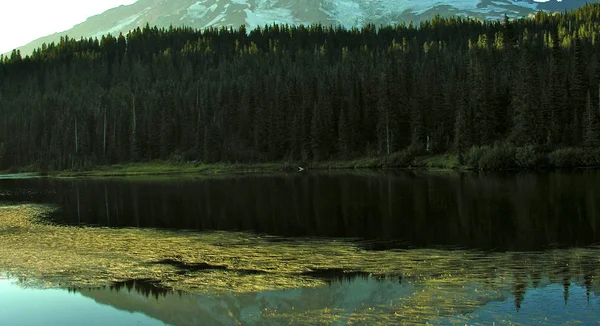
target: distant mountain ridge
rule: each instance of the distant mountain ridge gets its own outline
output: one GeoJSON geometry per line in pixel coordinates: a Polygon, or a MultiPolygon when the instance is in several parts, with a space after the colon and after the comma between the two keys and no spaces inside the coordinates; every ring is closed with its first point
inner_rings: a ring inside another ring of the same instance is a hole
{"type": "Polygon", "coordinates": [[[599,2],[600,0],[440,0],[421,0],[417,1],[403,0],[140,0],[130,5],[117,7],[92,17],[68,30],[43,37],[19,48],[23,54],[28,54],[45,43],[57,42],[64,35],[77,39],[84,37],[99,37],[109,33],[116,35],[147,24],[163,27],[184,25],[199,28],[229,26],[238,27],[245,24],[249,29],[274,23],[287,24],[309,24],[319,23],[327,25],[360,26],[370,23],[378,25],[392,24],[412,21],[416,23],[432,18],[438,14],[445,16],[459,15],[491,20],[502,18],[505,14],[512,17],[526,16],[540,10],[549,11],[560,11],[576,9],[588,2],[599,2]]]}

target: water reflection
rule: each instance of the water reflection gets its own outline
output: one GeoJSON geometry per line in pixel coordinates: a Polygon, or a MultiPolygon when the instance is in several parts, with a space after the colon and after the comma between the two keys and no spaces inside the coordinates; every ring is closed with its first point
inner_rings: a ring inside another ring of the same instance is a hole
{"type": "Polygon", "coordinates": [[[122,310],[142,312],[147,315],[173,325],[194,325],[203,324],[212,325],[263,324],[288,324],[293,321],[299,321],[302,316],[320,314],[325,311],[336,311],[336,316],[343,315],[349,316],[366,308],[389,304],[390,298],[402,297],[414,292],[414,286],[404,285],[392,280],[360,278],[334,281],[327,287],[239,294],[192,295],[172,292],[166,293],[156,288],[136,283],[130,288],[119,288],[81,289],[80,294],[93,299],[97,302],[110,305],[122,310]]]}
{"type": "MultiPolygon", "coordinates": [[[[426,321],[436,324],[455,324],[461,321],[473,324],[488,323],[492,321],[530,324],[544,320],[546,324],[563,324],[567,322],[595,323],[600,310],[600,300],[595,291],[575,281],[566,286],[554,283],[548,278],[539,279],[537,286],[516,280],[514,284],[524,284],[516,299],[511,294],[510,285],[505,289],[490,291],[485,288],[468,287],[458,296],[467,295],[477,301],[472,310],[463,310],[459,307],[429,307],[418,309],[410,305],[423,289],[423,283],[409,280],[400,283],[397,278],[378,278],[357,276],[353,278],[333,279],[328,287],[231,295],[201,296],[159,292],[154,292],[154,302],[162,309],[139,307],[140,311],[171,324],[182,325],[192,325],[200,319],[208,323],[241,324],[288,324],[292,322],[306,322],[341,324],[359,321],[385,323],[421,322],[426,321]],[[435,315],[441,310],[456,312],[448,315],[435,315]],[[563,302],[563,297],[570,293],[570,302],[563,302]],[[421,315],[415,317],[415,311],[421,315]]],[[[121,309],[132,310],[134,302],[120,292],[106,289],[95,289],[81,292],[86,296],[121,309]]],[[[133,290],[127,289],[128,295],[133,290]]],[[[450,299],[447,304],[453,305],[450,299]]]]}
{"type": "Polygon", "coordinates": [[[211,179],[148,179],[72,180],[43,179],[29,180],[0,180],[0,201],[36,201],[56,203],[62,208],[51,219],[62,223],[101,225],[115,227],[149,227],[204,230],[250,230],[274,235],[300,237],[350,237],[375,240],[367,243],[371,249],[448,246],[502,250],[535,250],[557,245],[582,246],[600,242],[600,236],[597,231],[600,227],[600,170],[582,170],[574,172],[528,173],[506,175],[460,174],[455,173],[425,174],[410,172],[386,172],[293,174],[270,176],[251,176],[211,179]]]}
{"type": "Polygon", "coordinates": [[[570,291],[573,297],[568,305],[564,304],[562,299],[563,286],[558,284],[548,284],[542,287],[528,290],[521,311],[514,311],[511,298],[503,301],[492,302],[470,313],[451,317],[441,318],[435,323],[453,325],[459,324],[482,325],[488,325],[492,321],[496,321],[496,325],[518,324],[523,325],[558,325],[575,324],[594,325],[598,324],[598,315],[600,311],[600,299],[596,296],[586,299],[586,289],[579,285],[574,284],[570,286],[570,291]]]}
{"type": "MultiPolygon", "coordinates": [[[[175,291],[162,287],[158,285],[150,280],[129,280],[127,281],[114,283],[107,288],[113,291],[119,292],[123,290],[127,290],[130,294],[133,291],[139,294],[141,294],[147,297],[151,296],[158,300],[161,297],[165,297],[175,293],[175,291]]],[[[78,290],[73,288],[69,290],[74,292],[78,290]]],[[[182,295],[182,291],[177,291],[178,295],[182,295]]]]}
{"type": "MultiPolygon", "coordinates": [[[[119,325],[130,324],[134,317],[143,324],[158,320],[171,325],[223,324],[228,325],[253,324],[288,324],[292,323],[345,325],[349,323],[372,324],[423,323],[427,322],[438,325],[455,324],[522,324],[562,324],[573,322],[588,324],[597,323],[597,317],[600,313],[599,284],[582,279],[576,274],[566,278],[568,282],[562,284],[552,276],[537,277],[527,273],[490,288],[475,281],[467,286],[453,288],[449,293],[443,283],[437,285],[437,294],[425,283],[416,279],[378,278],[364,276],[346,277],[333,276],[328,286],[280,291],[268,291],[260,293],[196,295],[170,291],[143,280],[125,282],[102,288],[72,289],[68,291],[50,290],[31,290],[18,288],[5,281],[0,281],[3,294],[0,298],[0,321],[7,320],[8,316],[14,317],[13,321],[32,320],[15,311],[30,307],[32,302],[47,302],[48,298],[66,300],[75,307],[89,306],[91,298],[97,305],[84,311],[93,323],[94,311],[120,316],[110,324],[119,325]],[[469,297],[473,304],[467,308],[454,298],[469,297]],[[119,314],[107,306],[132,314],[119,314]],[[33,301],[19,301],[19,295],[33,301]],[[452,296],[436,300],[436,295],[452,296]]],[[[80,320],[82,311],[72,309],[62,312],[62,324],[74,324],[73,320],[80,320]]],[[[53,318],[58,313],[40,305],[40,316],[53,318]]]]}
{"type": "Polygon", "coordinates": [[[81,294],[59,289],[45,289],[41,286],[25,285],[21,282],[5,279],[0,276],[0,325],[12,325],[27,326],[50,325],[76,326],[83,325],[164,325],[162,321],[149,317],[142,311],[135,311],[127,312],[115,306],[102,304],[81,294]]]}

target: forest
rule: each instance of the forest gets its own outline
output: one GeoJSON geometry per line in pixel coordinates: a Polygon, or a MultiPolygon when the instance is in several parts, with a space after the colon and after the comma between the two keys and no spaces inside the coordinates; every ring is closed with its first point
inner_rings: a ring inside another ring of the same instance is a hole
{"type": "Polygon", "coordinates": [[[484,21],[461,17],[437,18],[417,25],[373,26],[347,29],[340,26],[303,26],[271,25],[249,30],[244,27],[197,30],[186,27],[157,28],[148,25],[118,36],[106,35],[99,39],[74,39],[64,36],[59,43],[45,44],[26,57],[18,51],[0,58],[0,169],[31,167],[41,171],[89,169],[100,165],[156,161],[213,163],[308,162],[374,157],[387,166],[407,166],[415,157],[445,153],[456,154],[461,164],[483,169],[496,169],[600,165],[600,4],[588,4],[573,12],[539,13],[527,18],[484,21]]]}

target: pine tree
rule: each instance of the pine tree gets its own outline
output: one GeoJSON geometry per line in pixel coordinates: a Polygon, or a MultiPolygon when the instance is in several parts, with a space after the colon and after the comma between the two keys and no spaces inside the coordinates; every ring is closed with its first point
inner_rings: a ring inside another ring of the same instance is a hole
{"type": "Polygon", "coordinates": [[[289,143],[290,141],[290,153],[288,159],[295,161],[302,159],[302,125],[301,121],[302,119],[300,115],[296,113],[292,120],[292,129],[290,138],[289,143]]]}
{"type": "Polygon", "coordinates": [[[495,128],[494,117],[493,113],[490,107],[491,90],[489,86],[489,75],[486,79],[485,65],[482,59],[486,55],[485,51],[480,47],[484,46],[479,44],[477,46],[473,45],[471,52],[471,57],[468,70],[469,74],[470,105],[474,114],[473,126],[477,141],[480,145],[489,144],[493,141],[495,128]]]}
{"type": "Polygon", "coordinates": [[[421,108],[418,101],[412,98],[411,113],[411,147],[415,149],[423,149],[425,145],[425,130],[421,108]]]}
{"type": "Polygon", "coordinates": [[[459,106],[456,117],[455,122],[455,127],[454,144],[455,150],[458,155],[459,161],[460,164],[464,164],[464,155],[466,151],[467,151],[471,144],[469,133],[469,127],[465,105],[464,104],[459,106]]]}
{"type": "Polygon", "coordinates": [[[532,84],[531,71],[530,71],[532,62],[529,50],[527,48],[522,50],[518,66],[523,69],[520,75],[514,83],[513,94],[511,105],[513,110],[513,127],[509,138],[512,143],[518,146],[530,145],[534,143],[533,137],[535,118],[533,111],[531,96],[529,89],[532,84]]]}
{"type": "Polygon", "coordinates": [[[306,161],[312,158],[312,140],[311,142],[313,114],[311,107],[307,103],[306,99],[302,104],[301,119],[301,139],[300,143],[301,149],[301,160],[306,161]]]}
{"type": "Polygon", "coordinates": [[[378,116],[377,127],[378,149],[380,154],[390,155],[393,150],[394,136],[393,132],[394,130],[394,118],[387,90],[386,80],[383,75],[379,80],[378,103],[378,110],[377,114],[378,116]]]}
{"type": "Polygon", "coordinates": [[[220,161],[222,152],[222,147],[221,136],[219,132],[213,121],[213,123],[209,124],[205,131],[204,140],[204,161],[208,163],[212,163],[220,161]]]}
{"type": "Polygon", "coordinates": [[[318,104],[316,102],[313,108],[311,127],[311,150],[313,159],[318,161],[326,158],[325,141],[326,134],[325,127],[318,104]]]}
{"type": "Polygon", "coordinates": [[[55,169],[183,157],[190,159],[254,162],[287,159],[324,160],[333,157],[385,154],[415,146],[420,149],[430,144],[431,152],[454,150],[464,153],[470,146],[509,140],[517,145],[545,145],[539,153],[565,146],[595,148],[600,114],[600,60],[595,21],[600,5],[589,5],[573,14],[545,15],[499,23],[482,23],[471,20],[437,18],[419,28],[400,26],[368,27],[350,30],[340,28],[271,26],[248,33],[226,29],[194,30],[190,28],[161,28],[146,26],[119,37],[105,36],[101,41],[64,38],[61,43],[45,45],[28,58],[15,51],[13,55],[0,58],[0,143],[5,143],[0,169],[30,165],[55,169]]]}
{"type": "Polygon", "coordinates": [[[584,114],[584,119],[583,123],[584,129],[583,142],[584,146],[589,147],[596,147],[600,146],[600,127],[597,113],[595,109],[592,104],[591,97],[591,93],[588,91],[587,95],[586,110],[584,114]]]}
{"type": "Polygon", "coordinates": [[[560,138],[563,133],[563,126],[561,122],[567,121],[566,110],[564,99],[566,95],[564,90],[565,88],[563,80],[563,68],[564,62],[563,53],[557,33],[552,33],[552,50],[549,69],[550,71],[549,104],[549,110],[545,126],[546,126],[546,136],[548,141],[555,144],[564,141],[560,138]]]}
{"type": "Polygon", "coordinates": [[[346,155],[350,152],[349,137],[350,132],[346,110],[342,109],[340,112],[340,115],[338,125],[338,151],[342,156],[346,155]]]}
{"type": "Polygon", "coordinates": [[[567,130],[571,132],[567,134],[570,136],[569,141],[569,145],[573,146],[577,146],[581,144],[582,132],[582,126],[580,122],[581,121],[580,116],[577,111],[573,111],[572,114],[573,116],[570,124],[567,130]]]}
{"type": "Polygon", "coordinates": [[[588,89],[588,80],[587,67],[583,44],[579,38],[575,38],[574,45],[574,52],[571,73],[571,80],[569,92],[570,97],[569,100],[571,112],[575,112],[580,116],[585,110],[585,105],[586,93],[588,89]]]}

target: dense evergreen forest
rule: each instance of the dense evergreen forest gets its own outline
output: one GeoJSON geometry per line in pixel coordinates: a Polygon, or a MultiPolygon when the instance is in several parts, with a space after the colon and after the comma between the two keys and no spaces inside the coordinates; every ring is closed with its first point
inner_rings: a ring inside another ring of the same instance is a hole
{"type": "Polygon", "coordinates": [[[539,13],[533,18],[487,22],[464,18],[437,18],[416,26],[408,24],[347,29],[340,27],[275,25],[248,31],[243,26],[238,29],[138,28],[125,35],[76,40],[65,37],[57,44],[45,45],[25,58],[17,51],[0,59],[0,169],[28,166],[49,170],[90,168],[94,165],[158,160],[216,162],[313,161],[366,157],[386,157],[388,164],[405,165],[413,156],[440,153],[457,153],[464,163],[492,168],[552,164],[556,166],[600,164],[600,5],[593,3],[570,13],[539,13]]]}

